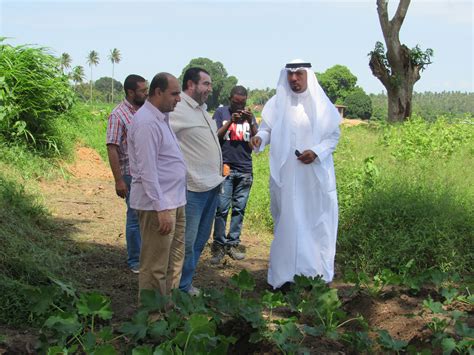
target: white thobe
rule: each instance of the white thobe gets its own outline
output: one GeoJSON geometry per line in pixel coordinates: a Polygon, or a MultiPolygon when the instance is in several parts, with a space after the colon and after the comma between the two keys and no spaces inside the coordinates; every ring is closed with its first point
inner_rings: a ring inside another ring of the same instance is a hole
{"type": "MultiPolygon", "coordinates": [[[[268,283],[275,288],[281,287],[285,282],[293,282],[295,275],[302,275],[310,277],[315,277],[319,275],[327,282],[332,281],[334,274],[334,263],[336,244],[338,216],[337,198],[332,154],[337,144],[339,136],[339,128],[327,137],[323,137],[320,142],[314,142],[311,124],[302,104],[297,104],[290,109],[288,116],[290,135],[291,152],[280,170],[280,186],[270,177],[271,210],[274,223],[274,239],[271,246],[268,276],[268,283]],[[312,150],[319,156],[312,164],[302,164],[293,152],[297,149],[301,152],[308,149],[312,150]]],[[[279,144],[279,138],[271,135],[271,128],[263,122],[258,134],[262,139],[262,147],[271,141],[272,145],[279,144]]]]}

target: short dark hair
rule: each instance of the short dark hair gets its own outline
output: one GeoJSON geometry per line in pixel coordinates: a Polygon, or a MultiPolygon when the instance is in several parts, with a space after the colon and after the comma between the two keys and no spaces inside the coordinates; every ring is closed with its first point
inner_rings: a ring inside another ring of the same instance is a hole
{"type": "Polygon", "coordinates": [[[193,83],[198,84],[200,79],[200,72],[204,72],[208,75],[210,75],[206,70],[198,67],[191,67],[186,70],[183,77],[182,89],[183,91],[187,89],[188,85],[187,84],[190,79],[193,83]]]}
{"type": "Polygon", "coordinates": [[[230,98],[235,95],[248,96],[248,93],[246,88],[242,86],[238,85],[232,88],[230,92],[230,98]]]}
{"type": "Polygon", "coordinates": [[[168,80],[172,75],[168,73],[164,72],[160,72],[154,76],[150,84],[149,91],[149,96],[154,96],[156,88],[157,89],[158,88],[162,91],[164,92],[168,87],[168,80]]]}
{"type": "Polygon", "coordinates": [[[126,90],[136,90],[137,88],[137,84],[140,82],[146,82],[146,80],[142,77],[138,75],[134,74],[132,74],[127,76],[124,82],[124,87],[125,95],[128,95],[128,91],[126,90]]]}

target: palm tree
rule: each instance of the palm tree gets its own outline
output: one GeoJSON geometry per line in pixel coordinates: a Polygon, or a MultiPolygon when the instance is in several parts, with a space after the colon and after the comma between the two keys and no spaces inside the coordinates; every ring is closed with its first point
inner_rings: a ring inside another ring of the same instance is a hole
{"type": "Polygon", "coordinates": [[[84,68],[81,66],[75,66],[72,70],[71,74],[71,78],[74,82],[75,84],[75,88],[76,88],[78,83],[82,83],[85,77],[84,68]]]}
{"type": "Polygon", "coordinates": [[[94,50],[92,50],[87,57],[87,62],[90,67],[91,72],[90,79],[90,102],[92,102],[92,88],[93,84],[92,69],[93,66],[97,66],[99,63],[99,53],[94,50]]]}
{"type": "Polygon", "coordinates": [[[109,59],[112,63],[112,71],[111,98],[112,103],[113,103],[114,87],[114,67],[115,63],[119,63],[121,59],[121,55],[120,51],[116,48],[114,48],[114,49],[110,51],[109,59]]]}
{"type": "Polygon", "coordinates": [[[62,53],[61,57],[60,58],[60,66],[63,73],[64,75],[64,70],[70,68],[72,60],[71,56],[67,53],[62,53]]]}

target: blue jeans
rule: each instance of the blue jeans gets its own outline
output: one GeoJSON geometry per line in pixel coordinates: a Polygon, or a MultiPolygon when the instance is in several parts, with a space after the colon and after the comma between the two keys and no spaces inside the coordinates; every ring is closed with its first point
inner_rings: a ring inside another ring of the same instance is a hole
{"type": "Polygon", "coordinates": [[[219,195],[219,202],[216,213],[214,228],[214,245],[219,246],[238,246],[240,242],[240,237],[246,206],[253,180],[252,173],[242,173],[237,171],[231,170],[230,175],[226,177],[219,195]],[[229,232],[226,237],[226,222],[230,207],[232,208],[229,232]]]}
{"type": "Polygon", "coordinates": [[[181,279],[179,288],[183,291],[188,291],[192,283],[193,276],[202,251],[209,238],[216,209],[220,184],[216,187],[206,192],[197,192],[187,191],[187,203],[185,209],[186,216],[185,239],[185,255],[181,279]]]}
{"type": "Polygon", "coordinates": [[[139,226],[138,215],[136,211],[130,207],[130,189],[132,177],[129,175],[124,175],[123,178],[127,186],[129,192],[126,198],[127,209],[126,218],[126,236],[127,252],[128,256],[127,263],[130,268],[139,267],[139,259],[141,244],[141,239],[139,226]]]}

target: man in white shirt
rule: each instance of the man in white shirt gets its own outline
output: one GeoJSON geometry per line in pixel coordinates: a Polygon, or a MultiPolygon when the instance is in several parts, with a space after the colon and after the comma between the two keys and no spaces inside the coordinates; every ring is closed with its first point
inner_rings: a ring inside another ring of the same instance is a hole
{"type": "Polygon", "coordinates": [[[341,118],[336,108],[329,100],[317,81],[310,64],[299,59],[287,64],[281,72],[275,96],[270,99],[262,111],[262,121],[257,135],[251,139],[251,143],[258,149],[262,150],[266,144],[270,144],[270,180],[271,210],[274,221],[274,239],[271,246],[268,276],[268,283],[276,289],[293,281],[295,274],[311,277],[321,276],[326,282],[331,282],[334,275],[334,262],[337,232],[338,216],[337,196],[332,152],[336,149],[340,133],[339,126],[341,118]]]}
{"type": "Polygon", "coordinates": [[[220,185],[223,180],[222,171],[223,162],[220,144],[217,135],[217,126],[206,110],[207,108],[205,102],[212,91],[212,82],[209,73],[203,69],[194,67],[186,70],[183,79],[181,101],[170,115],[170,123],[177,137],[188,168],[187,181],[186,227],[185,236],[185,257],[180,284],[180,289],[192,295],[197,295],[200,291],[191,283],[202,251],[209,238],[216,210],[220,185]]]}

